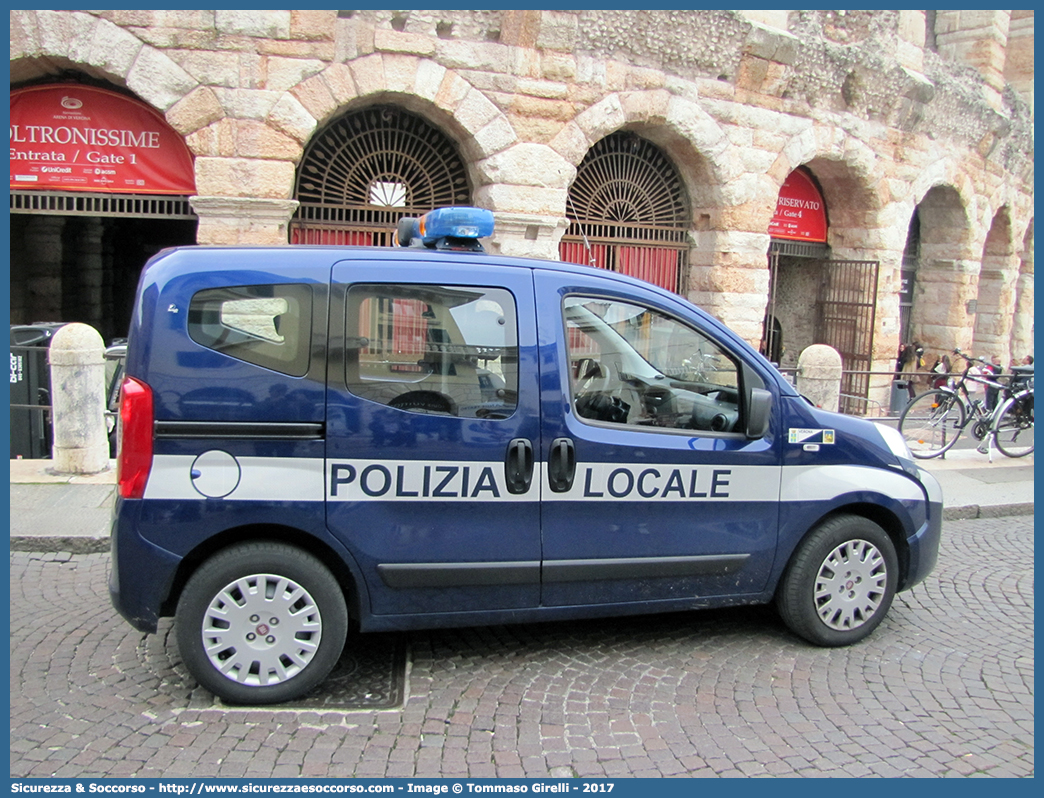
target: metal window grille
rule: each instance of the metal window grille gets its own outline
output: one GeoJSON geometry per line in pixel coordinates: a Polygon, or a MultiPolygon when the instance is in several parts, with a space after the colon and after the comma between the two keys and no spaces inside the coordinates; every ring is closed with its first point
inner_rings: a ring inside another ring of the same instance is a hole
{"type": "Polygon", "coordinates": [[[687,263],[688,237],[691,216],[688,199],[676,169],[655,145],[629,132],[611,134],[593,146],[581,163],[568,195],[567,210],[569,225],[560,245],[560,256],[563,260],[608,269],[637,277],[677,292],[683,287],[687,263]]]}
{"type": "Polygon", "coordinates": [[[118,194],[48,191],[31,192],[25,191],[11,191],[10,196],[10,213],[73,216],[148,218],[196,220],[197,216],[192,210],[186,196],[118,194]]]}
{"type": "Polygon", "coordinates": [[[295,197],[301,203],[291,223],[291,243],[390,245],[397,222],[404,216],[418,216],[437,207],[468,204],[472,193],[466,170],[454,143],[426,120],[393,106],[378,106],[345,115],[330,125],[309,145],[298,172],[295,197]]]}

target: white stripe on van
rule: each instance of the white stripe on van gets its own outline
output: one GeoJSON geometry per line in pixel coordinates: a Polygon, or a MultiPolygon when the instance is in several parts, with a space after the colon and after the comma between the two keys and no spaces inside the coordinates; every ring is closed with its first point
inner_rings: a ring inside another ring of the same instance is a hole
{"type": "Polygon", "coordinates": [[[716,501],[729,502],[777,501],[779,495],[781,470],[779,466],[694,465],[658,464],[578,463],[571,489],[561,493],[545,492],[544,499],[552,501],[611,501],[690,502],[716,501]]]}
{"type": "Polygon", "coordinates": [[[422,461],[257,457],[226,458],[222,467],[239,471],[215,480],[210,473],[198,476],[200,491],[191,473],[199,462],[204,470],[213,461],[190,455],[156,455],[145,492],[145,499],[190,500],[210,497],[235,501],[378,501],[443,502],[447,501],[502,502],[538,501],[542,493],[546,501],[771,502],[825,501],[853,491],[872,491],[900,500],[922,501],[924,497],[918,484],[897,471],[854,465],[768,466],[578,463],[571,489],[560,494],[547,488],[546,463],[537,463],[528,493],[512,494],[506,488],[504,463],[496,461],[422,461]],[[215,484],[228,486],[218,497],[210,487],[215,484]]]}
{"type": "Polygon", "coordinates": [[[810,466],[793,466],[784,468],[780,499],[789,502],[830,500],[841,494],[857,491],[869,491],[883,494],[897,500],[924,501],[924,494],[918,484],[901,472],[859,465],[814,465],[810,466]]]}
{"type": "MultiPolygon", "coordinates": [[[[227,476],[230,492],[217,498],[232,500],[261,501],[324,501],[324,460],[320,458],[248,457],[237,457],[230,467],[239,466],[238,481],[234,474],[227,476]]],[[[166,499],[187,500],[209,498],[195,487],[192,475],[193,466],[200,458],[190,455],[156,455],[154,460],[144,495],[144,499],[166,499]]]]}

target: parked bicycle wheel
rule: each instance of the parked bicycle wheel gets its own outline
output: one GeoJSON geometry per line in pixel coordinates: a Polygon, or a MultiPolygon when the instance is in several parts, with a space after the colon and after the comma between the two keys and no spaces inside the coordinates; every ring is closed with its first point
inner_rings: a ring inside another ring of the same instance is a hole
{"type": "Polygon", "coordinates": [[[952,391],[936,390],[917,395],[904,409],[899,421],[899,429],[915,458],[926,459],[940,456],[955,444],[965,424],[965,410],[958,397],[952,391]]]}
{"type": "Polygon", "coordinates": [[[1032,392],[1024,392],[1011,397],[1004,403],[999,411],[993,433],[995,446],[1007,457],[1022,457],[1034,452],[1034,398],[1032,392]]]}

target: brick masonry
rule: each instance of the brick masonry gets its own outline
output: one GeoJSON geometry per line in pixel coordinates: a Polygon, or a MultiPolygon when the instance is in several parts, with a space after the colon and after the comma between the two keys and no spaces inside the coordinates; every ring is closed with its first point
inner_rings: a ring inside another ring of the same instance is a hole
{"type": "Polygon", "coordinates": [[[459,144],[474,187],[474,199],[508,221],[492,244],[497,251],[554,258],[564,227],[566,197],[577,166],[594,142],[619,129],[633,129],[663,148],[676,165],[692,200],[693,227],[687,295],[757,344],[767,301],[767,229],[782,180],[799,165],[810,167],[822,186],[830,213],[832,254],[881,261],[874,369],[889,370],[898,347],[898,272],[911,215],[921,205],[923,243],[912,336],[940,353],[956,345],[1009,359],[1032,351],[1033,257],[1032,12],[816,11],[180,11],[114,11],[10,11],[12,85],[54,74],[57,64],[127,87],[164,114],[195,154],[199,243],[285,243],[297,165],[309,140],[337,115],[376,102],[398,102],[428,118],[459,144]],[[977,326],[967,304],[975,298],[986,313],[977,326]]]}

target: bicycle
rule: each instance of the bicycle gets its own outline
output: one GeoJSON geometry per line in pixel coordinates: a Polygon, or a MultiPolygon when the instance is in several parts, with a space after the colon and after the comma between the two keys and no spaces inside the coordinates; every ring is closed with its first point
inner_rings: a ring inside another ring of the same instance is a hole
{"type": "Polygon", "coordinates": [[[992,443],[1007,457],[1023,457],[1033,452],[1033,400],[1032,377],[1017,372],[1007,384],[984,376],[970,373],[976,362],[990,365],[981,358],[975,358],[955,349],[954,354],[964,358],[967,365],[954,387],[938,387],[914,397],[902,411],[898,427],[914,457],[920,459],[938,458],[954,446],[968,424],[972,422],[972,434],[981,444],[978,451],[989,455],[992,463],[992,443]],[[997,398],[994,408],[988,409],[982,400],[972,398],[967,387],[970,382],[997,390],[997,398]]]}
{"type": "Polygon", "coordinates": [[[993,441],[1001,452],[1009,457],[1022,457],[1032,453],[1034,448],[1034,401],[1032,367],[1015,367],[1009,386],[1012,393],[1005,401],[1000,402],[993,419],[993,441]]]}

